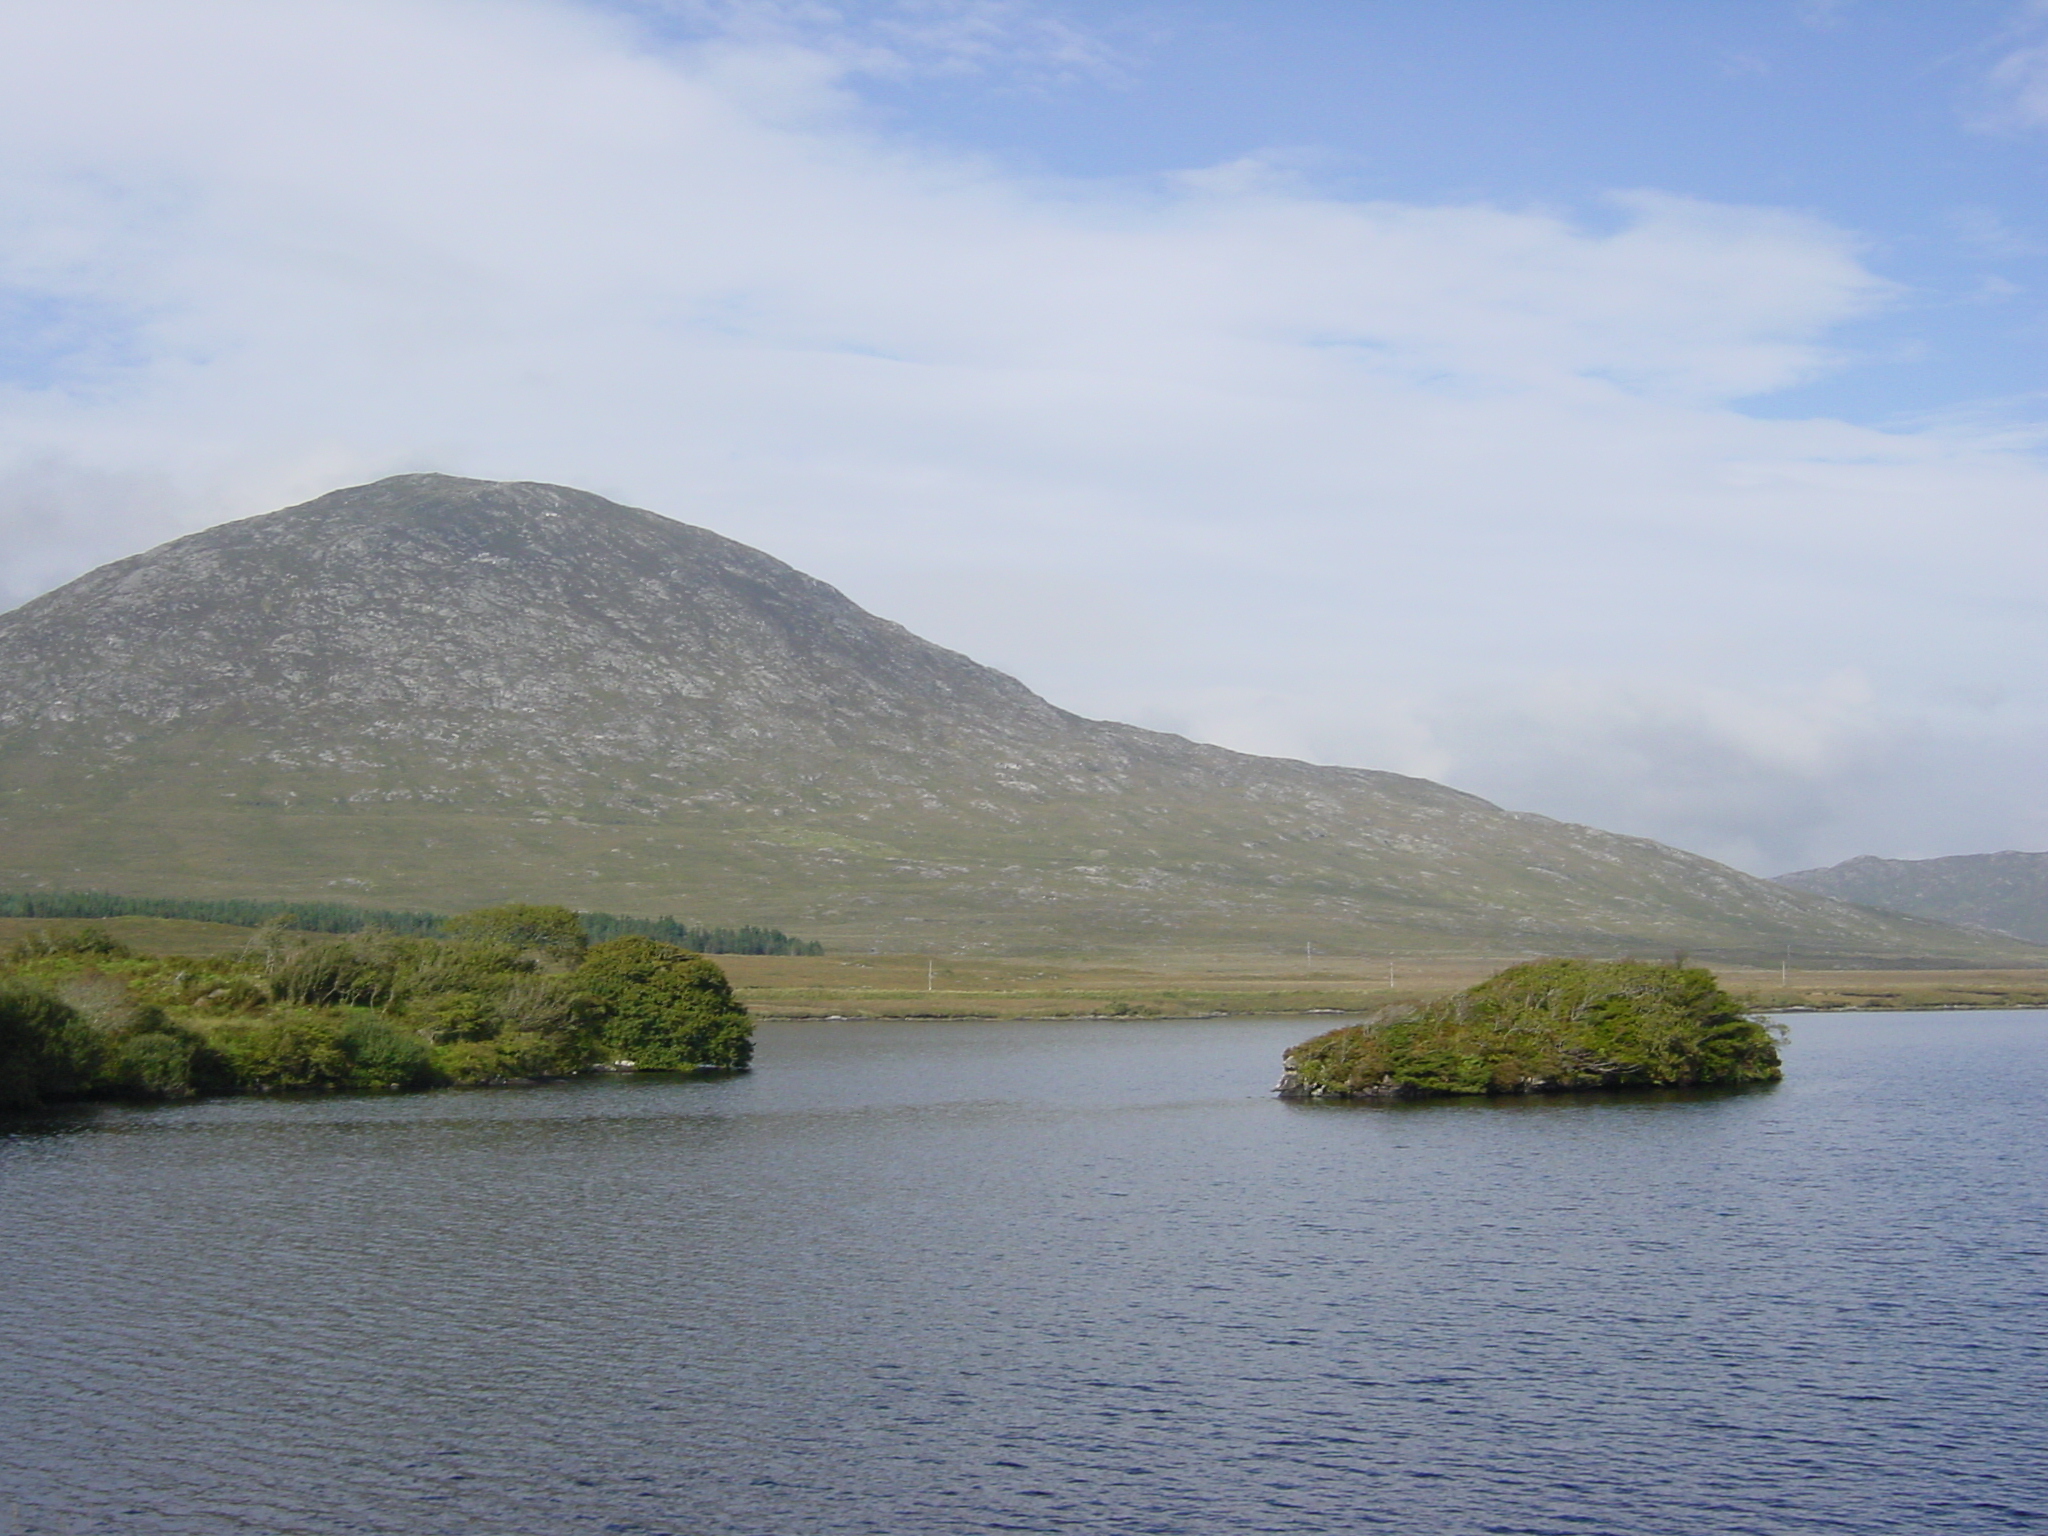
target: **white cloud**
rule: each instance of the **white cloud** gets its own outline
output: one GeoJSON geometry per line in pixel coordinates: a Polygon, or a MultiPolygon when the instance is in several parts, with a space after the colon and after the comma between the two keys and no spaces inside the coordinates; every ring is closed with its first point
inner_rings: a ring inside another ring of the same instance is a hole
{"type": "MultiPolygon", "coordinates": [[[[1345,202],[1318,195],[1274,155],[1146,185],[1039,182],[878,135],[860,113],[836,15],[758,6],[703,45],[664,44],[634,17],[532,0],[82,0],[0,16],[0,281],[32,361],[0,376],[0,493],[12,511],[2,582],[13,597],[169,533],[403,468],[567,481],[721,529],[841,584],[865,604],[1020,675],[1062,703],[1252,747],[1426,772],[1483,792],[1775,865],[1899,848],[1899,838],[2024,820],[2048,711],[2033,685],[2043,473],[2029,446],[1942,422],[1911,433],[1744,417],[1734,404],[1837,366],[1832,329],[1891,301],[1849,234],[1804,215],[1631,191],[1598,211],[1345,202]],[[1957,741],[1983,753],[1969,818],[1912,813],[1891,759],[1919,774],[1957,741]]],[[[929,9],[950,50],[1050,47],[1015,6],[929,9]]]]}
{"type": "Polygon", "coordinates": [[[1993,130],[2022,130],[2048,127],[2048,0],[2029,0],[2018,7],[2000,45],[2004,50],[1985,78],[1984,100],[1974,118],[1976,127],[1993,130]]]}
{"type": "Polygon", "coordinates": [[[2014,50],[2003,57],[1990,73],[1990,82],[1996,93],[2001,109],[1993,115],[1992,122],[2025,127],[2048,127],[2048,44],[2035,44],[2014,50]]]}
{"type": "MultiPolygon", "coordinates": [[[[1014,86],[1043,86],[1076,80],[1113,81],[1126,75],[1125,48],[1098,24],[1086,24],[1027,0],[861,0],[834,6],[809,0],[608,0],[621,15],[669,23],[689,37],[723,39],[747,49],[792,48],[827,56],[849,73],[883,77],[969,75],[999,79],[1014,86]]],[[[1116,30],[1132,32],[1127,22],[1116,30]]]]}
{"type": "Polygon", "coordinates": [[[1793,8],[1795,16],[1801,25],[1816,31],[1836,30],[1844,25],[1851,9],[1852,0],[1796,0],[1793,8]]]}

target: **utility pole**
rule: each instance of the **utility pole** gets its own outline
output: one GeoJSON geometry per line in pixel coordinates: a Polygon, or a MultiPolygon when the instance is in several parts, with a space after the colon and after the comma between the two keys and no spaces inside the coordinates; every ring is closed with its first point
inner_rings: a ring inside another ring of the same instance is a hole
{"type": "Polygon", "coordinates": [[[935,960],[928,957],[927,992],[932,992],[935,988],[935,960]]]}

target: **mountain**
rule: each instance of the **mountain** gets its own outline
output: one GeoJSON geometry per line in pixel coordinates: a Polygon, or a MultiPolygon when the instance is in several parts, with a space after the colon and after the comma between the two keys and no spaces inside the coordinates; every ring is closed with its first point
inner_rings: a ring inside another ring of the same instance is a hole
{"type": "Polygon", "coordinates": [[[2006,851],[1918,860],[1897,860],[1863,856],[1830,867],[1794,872],[1776,878],[1785,885],[1869,907],[1982,929],[2048,945],[2048,853],[2006,851]]]}
{"type": "Polygon", "coordinates": [[[629,912],[768,923],[844,947],[1046,949],[1550,950],[2013,958],[2029,952],[2001,940],[1843,906],[1653,843],[1522,814],[1414,777],[1256,757],[1064,712],[1006,676],[910,634],[779,561],[713,533],[560,486],[407,474],[206,531],[99,569],[0,618],[0,888],[105,887],[136,894],[335,898],[445,909],[512,896],[629,912]]]}

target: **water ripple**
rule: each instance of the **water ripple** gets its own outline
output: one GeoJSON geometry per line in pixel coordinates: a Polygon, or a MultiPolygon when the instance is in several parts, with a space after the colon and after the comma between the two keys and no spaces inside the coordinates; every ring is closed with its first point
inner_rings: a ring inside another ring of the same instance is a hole
{"type": "Polygon", "coordinates": [[[930,1536],[1081,1530],[1127,1536],[1364,1531],[1527,1536],[2006,1532],[2048,1527],[2048,1350],[2042,1343],[2048,1279],[2048,1014],[1801,1019],[1785,1086],[1762,1093],[1362,1108],[1281,1105],[1263,1092],[1299,1023],[770,1026],[753,1077],[351,1100],[249,1100],[44,1117],[0,1142],[0,1333],[11,1369],[0,1417],[0,1527],[17,1535],[528,1536],[545,1533],[930,1536]]]}

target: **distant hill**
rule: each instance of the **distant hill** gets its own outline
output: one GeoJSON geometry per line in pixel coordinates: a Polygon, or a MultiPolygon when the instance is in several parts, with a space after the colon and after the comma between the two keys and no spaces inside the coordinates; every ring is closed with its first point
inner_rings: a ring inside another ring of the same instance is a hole
{"type": "Polygon", "coordinates": [[[1788,886],[1875,908],[1983,929],[2048,945],[2048,853],[2007,851],[1919,860],[1896,860],[1862,856],[1831,867],[1794,872],[1776,878],[1788,886]]]}
{"type": "Polygon", "coordinates": [[[338,900],[450,910],[506,898],[786,929],[842,947],[904,949],[1455,950],[1901,957],[2044,958],[2010,942],[1838,904],[1653,843],[1503,810],[1476,797],[1403,775],[1251,756],[1059,710],[1011,678],[914,636],[781,562],[716,534],[564,487],[408,474],[203,532],[105,567],[0,617],[0,890],[110,888],[138,895],[338,900]]]}

